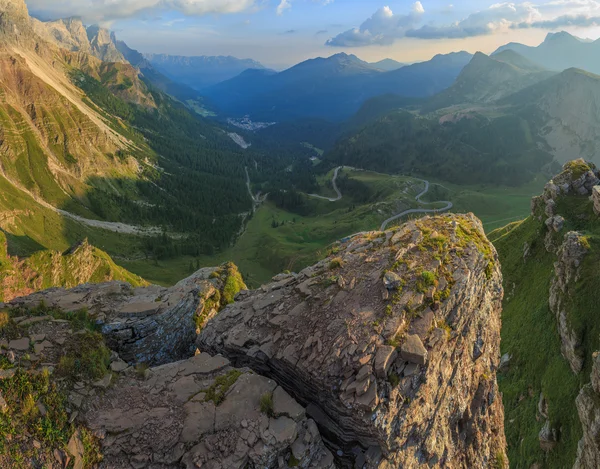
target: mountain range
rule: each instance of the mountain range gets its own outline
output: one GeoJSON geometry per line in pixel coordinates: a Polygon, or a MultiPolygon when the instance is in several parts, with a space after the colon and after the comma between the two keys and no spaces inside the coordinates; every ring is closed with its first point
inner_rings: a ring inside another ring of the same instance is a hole
{"type": "Polygon", "coordinates": [[[196,90],[202,90],[207,87],[232,78],[238,75],[248,69],[264,69],[265,67],[260,63],[251,59],[240,59],[229,56],[192,56],[192,57],[161,54],[145,54],[144,58],[150,63],[159,71],[166,76],[177,82],[182,83],[196,90]]]}
{"type": "Polygon", "coordinates": [[[464,51],[445,55],[438,55],[429,61],[402,67],[396,70],[386,72],[352,55],[342,53],[326,58],[310,59],[280,73],[267,70],[249,70],[236,77],[208,88],[203,92],[214,107],[224,114],[237,116],[250,115],[253,120],[287,120],[301,117],[320,118],[336,121],[345,120],[357,111],[365,100],[378,95],[393,93],[409,97],[426,97],[441,91],[451,85],[472,56],[464,51]]]}
{"type": "Polygon", "coordinates": [[[512,50],[524,57],[549,70],[558,71],[562,71],[569,68],[579,68],[593,73],[600,74],[600,40],[592,41],[583,40],[563,31],[556,33],[549,33],[544,42],[539,45],[534,47],[516,43],[510,43],[499,48],[494,54],[497,54],[506,50],[512,50]]]}

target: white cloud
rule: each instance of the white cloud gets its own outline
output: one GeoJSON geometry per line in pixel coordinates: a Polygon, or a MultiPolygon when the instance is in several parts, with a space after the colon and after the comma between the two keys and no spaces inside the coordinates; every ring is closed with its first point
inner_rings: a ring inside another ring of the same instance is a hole
{"type": "Polygon", "coordinates": [[[106,21],[114,19],[130,17],[153,10],[161,9],[178,11],[186,15],[204,15],[214,13],[221,14],[238,13],[249,9],[256,4],[257,0],[25,0],[31,12],[42,12],[44,16],[57,18],[71,16],[80,16],[87,21],[106,21]]]}
{"type": "Polygon", "coordinates": [[[462,38],[485,35],[507,29],[516,24],[523,23],[531,24],[542,19],[541,12],[532,4],[528,2],[520,4],[510,3],[502,3],[493,5],[488,9],[473,13],[463,20],[449,25],[438,26],[434,25],[426,25],[418,29],[414,29],[407,32],[406,36],[427,39],[454,38],[462,38]]]}
{"type": "MultiPolygon", "coordinates": [[[[600,25],[600,0],[549,0],[544,3],[520,2],[509,1],[495,4],[484,10],[473,12],[462,20],[450,24],[422,23],[426,18],[425,10],[420,1],[413,4],[411,12],[406,15],[395,15],[389,7],[382,7],[359,27],[346,31],[327,41],[327,45],[342,47],[355,47],[371,45],[388,45],[403,37],[411,37],[425,39],[464,38],[488,35],[511,29],[535,28],[552,30],[568,27],[588,28],[600,25]]],[[[450,4],[449,9],[454,8],[450,4]]]]}
{"type": "Polygon", "coordinates": [[[285,11],[285,10],[290,9],[292,5],[290,0],[281,0],[277,8],[277,13],[278,15],[282,15],[285,11]]]}
{"type": "Polygon", "coordinates": [[[387,45],[392,43],[397,39],[405,36],[407,31],[413,28],[417,25],[425,11],[421,2],[417,1],[412,7],[411,13],[404,15],[394,14],[390,7],[386,6],[380,9],[368,19],[359,27],[346,31],[327,41],[326,45],[341,47],[355,47],[371,45],[387,45]]]}

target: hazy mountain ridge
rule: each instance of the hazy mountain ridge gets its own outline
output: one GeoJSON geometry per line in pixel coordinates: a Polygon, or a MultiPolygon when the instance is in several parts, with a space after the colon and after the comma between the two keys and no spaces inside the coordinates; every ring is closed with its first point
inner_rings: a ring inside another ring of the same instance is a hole
{"type": "Polygon", "coordinates": [[[600,146],[600,115],[598,111],[600,107],[600,77],[585,71],[576,69],[569,69],[548,79],[500,101],[501,104],[510,104],[527,112],[535,110],[536,118],[540,123],[540,133],[551,148],[553,153],[559,162],[563,163],[575,157],[582,157],[591,161],[600,162],[597,151],[600,146]]]}
{"type": "Polygon", "coordinates": [[[144,54],[144,58],[154,66],[160,72],[173,80],[184,84],[194,89],[199,90],[234,77],[248,69],[264,69],[265,67],[260,63],[251,59],[240,59],[229,56],[181,56],[162,54],[144,54]]]}
{"type": "Polygon", "coordinates": [[[470,63],[464,68],[454,84],[449,88],[432,98],[427,108],[435,109],[457,104],[474,103],[492,103],[504,97],[508,96],[554,75],[554,72],[547,71],[511,50],[506,50],[490,57],[480,52],[476,53],[470,63]]]}
{"type": "Polygon", "coordinates": [[[301,117],[322,118],[337,121],[344,120],[353,115],[368,98],[388,93],[401,94],[408,97],[419,97],[430,96],[450,86],[471,58],[470,54],[463,52],[436,56],[430,61],[406,66],[392,72],[384,72],[353,56],[346,54],[337,54],[328,58],[319,58],[308,60],[280,73],[250,72],[209,88],[205,92],[215,107],[225,114],[240,115],[249,114],[255,120],[286,120],[301,117]]]}
{"type": "Polygon", "coordinates": [[[557,33],[549,33],[544,42],[539,45],[534,47],[516,43],[510,43],[499,48],[493,55],[506,50],[512,50],[549,70],[558,71],[562,71],[569,68],[579,68],[594,73],[600,74],[600,40],[590,42],[582,40],[564,31],[557,33]]]}

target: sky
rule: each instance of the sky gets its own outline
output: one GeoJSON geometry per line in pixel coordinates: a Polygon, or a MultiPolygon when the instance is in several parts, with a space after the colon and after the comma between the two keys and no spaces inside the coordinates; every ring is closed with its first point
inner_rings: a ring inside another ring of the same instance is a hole
{"type": "Polygon", "coordinates": [[[482,0],[169,0],[26,0],[31,14],[45,20],[80,15],[86,24],[98,23],[110,28],[131,47],[145,53],[166,53],[176,55],[229,55],[257,60],[270,67],[281,69],[312,57],[332,55],[339,52],[353,53],[368,62],[389,58],[408,63],[430,59],[435,54],[462,50],[490,53],[500,46],[513,41],[533,45],[539,44],[549,32],[565,30],[580,37],[595,39],[600,38],[600,0],[553,0],[498,2],[482,0]]]}

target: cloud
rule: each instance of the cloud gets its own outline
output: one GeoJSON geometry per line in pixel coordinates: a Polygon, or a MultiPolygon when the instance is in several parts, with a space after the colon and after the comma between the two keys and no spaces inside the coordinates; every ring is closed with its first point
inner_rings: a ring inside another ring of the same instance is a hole
{"type": "Polygon", "coordinates": [[[320,30],[315,33],[315,35],[319,36],[318,35],[328,34],[328,30],[320,30]]]}
{"type": "Polygon", "coordinates": [[[585,28],[592,27],[596,27],[600,25],[600,16],[590,16],[584,14],[580,15],[563,15],[551,20],[544,20],[531,23],[521,23],[513,25],[513,29],[521,29],[536,28],[552,30],[569,27],[585,28]]]}
{"type": "MultiPolygon", "coordinates": [[[[406,37],[425,39],[446,39],[465,38],[488,35],[511,29],[537,28],[550,30],[568,27],[577,27],[584,28],[600,26],[600,0],[548,0],[544,3],[520,2],[509,1],[495,4],[484,10],[473,12],[462,20],[448,24],[422,23],[426,16],[424,6],[419,2],[414,3],[410,13],[403,15],[394,14],[389,7],[381,8],[358,27],[346,31],[327,41],[326,45],[340,47],[356,47],[372,45],[388,45],[401,38],[406,37]]],[[[449,5],[447,10],[452,10],[453,6],[449,5]]]]}
{"type": "Polygon", "coordinates": [[[426,39],[463,38],[492,34],[498,31],[510,28],[519,23],[532,24],[537,20],[541,20],[541,12],[532,4],[527,2],[519,4],[513,3],[503,3],[494,5],[486,10],[481,11],[471,14],[464,20],[448,25],[439,26],[431,25],[425,25],[418,29],[408,30],[405,36],[426,39]]]}
{"type": "Polygon", "coordinates": [[[419,0],[413,5],[410,13],[403,15],[394,14],[392,10],[387,6],[380,9],[358,27],[346,31],[327,41],[325,45],[340,47],[356,47],[372,45],[388,45],[393,43],[397,39],[405,36],[407,31],[413,28],[417,25],[425,11],[423,6],[419,0]]]}
{"type": "Polygon", "coordinates": [[[287,10],[291,8],[291,0],[281,0],[277,8],[277,15],[281,15],[287,10]]]}
{"type": "MultiPolygon", "coordinates": [[[[292,1],[294,0],[280,0],[280,2],[277,8],[277,14],[281,16],[287,10],[291,9],[292,7],[292,1]]],[[[319,3],[324,6],[330,4],[334,2],[334,0],[312,0],[313,3],[319,3]]]]}
{"type": "Polygon", "coordinates": [[[107,21],[122,18],[133,17],[147,12],[151,10],[174,10],[189,16],[199,16],[209,14],[223,14],[238,13],[249,9],[257,4],[257,0],[25,0],[31,11],[47,18],[57,18],[71,16],[80,16],[87,21],[107,21]]]}

